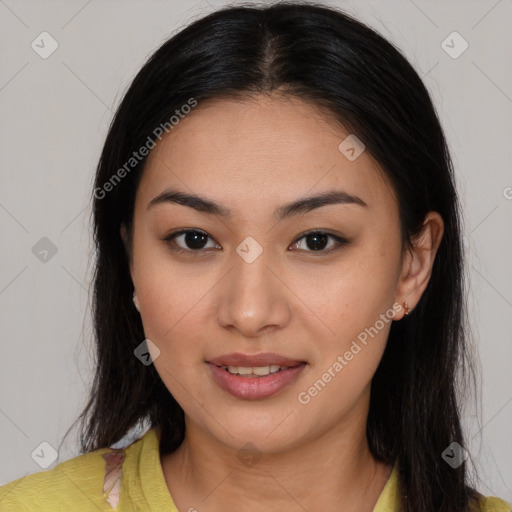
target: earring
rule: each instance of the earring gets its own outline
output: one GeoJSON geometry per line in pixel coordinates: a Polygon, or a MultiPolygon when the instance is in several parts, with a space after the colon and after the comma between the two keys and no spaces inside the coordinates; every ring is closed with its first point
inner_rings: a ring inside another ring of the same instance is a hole
{"type": "Polygon", "coordinates": [[[138,299],[134,293],[133,299],[132,297],[133,304],[134,302],[135,308],[139,311],[140,311],[139,306],[138,299]]]}
{"type": "Polygon", "coordinates": [[[410,309],[408,304],[405,300],[403,303],[404,313],[404,315],[407,316],[409,315],[409,311],[410,309]]]}

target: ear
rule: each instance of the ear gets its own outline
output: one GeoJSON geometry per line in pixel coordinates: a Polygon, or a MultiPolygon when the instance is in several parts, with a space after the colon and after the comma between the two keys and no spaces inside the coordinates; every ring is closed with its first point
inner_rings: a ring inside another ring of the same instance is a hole
{"type": "Polygon", "coordinates": [[[418,303],[430,280],[435,257],[443,236],[444,230],[444,223],[441,216],[438,212],[432,211],[426,215],[421,233],[412,241],[412,248],[408,248],[404,254],[401,273],[397,287],[396,300],[402,305],[401,316],[395,317],[396,321],[403,317],[405,313],[402,303],[407,302],[409,309],[412,310],[418,303]]]}
{"type": "Polygon", "coordinates": [[[133,296],[133,300],[132,298],[135,308],[138,309],[136,310],[140,312],[140,306],[137,295],[136,294],[135,289],[134,291],[133,296]]]}
{"type": "Polygon", "coordinates": [[[120,235],[125,245],[126,248],[126,237],[127,233],[125,224],[123,223],[121,223],[120,230],[120,235]]]}
{"type": "MultiPolygon", "coordinates": [[[[127,242],[127,230],[125,225],[121,222],[120,231],[120,235],[122,240],[125,247],[125,251],[128,259],[131,277],[132,277],[132,284],[133,282],[133,272],[132,259],[129,255],[129,252],[127,242]]],[[[140,306],[136,292],[135,288],[134,286],[133,298],[133,302],[136,309],[140,312],[140,306]]]]}

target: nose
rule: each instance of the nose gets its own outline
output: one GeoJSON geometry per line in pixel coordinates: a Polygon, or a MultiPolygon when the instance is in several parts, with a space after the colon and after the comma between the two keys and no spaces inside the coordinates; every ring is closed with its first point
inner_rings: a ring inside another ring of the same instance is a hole
{"type": "Polygon", "coordinates": [[[218,294],[217,321],[224,328],[235,331],[247,338],[254,338],[283,328],[290,322],[291,316],[290,300],[293,296],[292,291],[287,287],[286,280],[275,266],[264,257],[265,251],[254,261],[249,263],[240,258],[235,259],[234,267],[222,281],[222,285],[216,288],[218,294]]]}

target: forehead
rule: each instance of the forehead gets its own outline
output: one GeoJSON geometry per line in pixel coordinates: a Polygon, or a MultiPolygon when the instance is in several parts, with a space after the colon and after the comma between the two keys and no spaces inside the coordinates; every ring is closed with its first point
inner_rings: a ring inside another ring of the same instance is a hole
{"type": "Polygon", "coordinates": [[[217,198],[219,202],[245,208],[258,205],[281,204],[312,192],[336,188],[358,195],[367,203],[378,201],[394,201],[393,193],[376,161],[365,151],[354,160],[348,159],[338,146],[351,134],[332,115],[312,104],[294,97],[262,95],[245,99],[215,99],[200,103],[165,136],[150,153],[137,193],[137,200],[148,202],[167,186],[217,198]]]}

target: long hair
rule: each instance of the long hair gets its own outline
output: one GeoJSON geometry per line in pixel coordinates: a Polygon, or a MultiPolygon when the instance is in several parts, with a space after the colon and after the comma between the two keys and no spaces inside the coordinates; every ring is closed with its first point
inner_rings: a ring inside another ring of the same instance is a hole
{"type": "Polygon", "coordinates": [[[384,354],[373,378],[366,434],[371,452],[376,459],[391,464],[398,461],[402,512],[465,512],[478,494],[469,484],[466,461],[453,469],[440,455],[453,442],[465,447],[461,424],[461,393],[468,370],[472,368],[465,332],[465,292],[460,208],[454,184],[454,175],[446,141],[431,98],[420,77],[398,49],[372,29],[339,10],[319,4],[284,2],[268,6],[245,5],[224,8],[191,23],[156,50],[138,73],[122,99],[110,126],[96,172],[93,202],[95,255],[93,313],[96,350],[96,371],[88,402],[81,416],[81,453],[112,445],[143,421],[162,430],[162,453],[174,451],[185,437],[184,411],[168,391],[152,364],[145,367],[134,355],[134,349],[145,339],[141,320],[132,303],[133,286],[129,271],[134,200],[147,157],[134,159],[133,152],[150,143],[159,133],[173,128],[169,120],[188,105],[211,98],[245,98],[278,90],[322,108],[360,138],[388,177],[398,198],[402,244],[406,248],[420,231],[428,210],[440,212],[446,226],[427,288],[414,311],[400,322],[393,322],[384,354]],[[128,251],[118,233],[122,222],[128,227],[128,251]]]}

